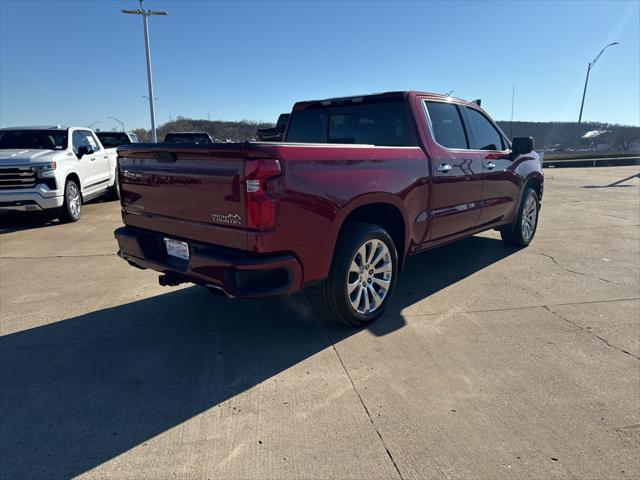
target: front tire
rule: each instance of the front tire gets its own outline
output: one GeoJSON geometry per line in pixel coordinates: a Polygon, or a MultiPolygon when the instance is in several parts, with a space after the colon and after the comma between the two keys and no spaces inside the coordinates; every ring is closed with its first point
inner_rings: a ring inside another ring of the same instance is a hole
{"type": "Polygon", "coordinates": [[[64,192],[64,202],[61,208],[59,217],[62,222],[65,223],[75,222],[79,220],[81,216],[82,202],[80,188],[74,180],[66,180],[64,192]]]}
{"type": "Polygon", "coordinates": [[[329,277],[321,284],[313,288],[309,293],[312,305],[322,319],[341,323],[352,326],[362,326],[372,322],[383,313],[395,289],[398,267],[397,251],[394,242],[386,231],[377,225],[369,224],[355,223],[346,226],[339,239],[329,277]]]}
{"type": "Polygon", "coordinates": [[[516,216],[512,223],[501,228],[500,231],[502,239],[505,243],[517,246],[524,247],[528,246],[534,238],[538,222],[540,204],[537,193],[531,188],[527,188],[524,193],[521,203],[516,216]]]}

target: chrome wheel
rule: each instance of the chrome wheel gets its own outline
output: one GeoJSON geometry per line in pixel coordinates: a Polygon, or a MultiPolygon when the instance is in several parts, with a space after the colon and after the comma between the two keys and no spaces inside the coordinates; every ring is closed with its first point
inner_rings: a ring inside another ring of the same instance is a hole
{"type": "Polygon", "coordinates": [[[80,193],[75,183],[69,183],[67,190],[67,199],[69,211],[72,217],[77,219],[80,215],[81,203],[80,193]]]}
{"type": "Polygon", "coordinates": [[[363,243],[353,256],[347,276],[347,294],[352,307],[358,314],[370,314],[380,307],[388,293],[393,273],[393,265],[390,250],[382,240],[372,239],[363,243]]]}
{"type": "Polygon", "coordinates": [[[535,197],[531,194],[527,199],[525,203],[522,215],[521,229],[523,238],[528,241],[532,238],[535,231],[538,211],[537,210],[537,203],[535,197]]]}

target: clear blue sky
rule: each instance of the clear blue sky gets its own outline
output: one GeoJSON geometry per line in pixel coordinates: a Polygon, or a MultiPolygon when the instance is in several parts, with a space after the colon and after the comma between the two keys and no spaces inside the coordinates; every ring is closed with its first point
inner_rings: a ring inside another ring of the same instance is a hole
{"type": "MultiPolygon", "coordinates": [[[[603,45],[616,40],[622,44],[608,49],[592,71],[584,114],[584,120],[640,125],[640,1],[445,2],[229,1],[146,0],[145,8],[168,10],[169,16],[149,19],[158,124],[180,115],[196,118],[273,121],[297,100],[406,89],[445,92],[454,89],[454,95],[468,99],[482,98],[484,107],[497,119],[510,118],[512,84],[516,85],[515,120],[577,121],[586,67],[603,45]]],[[[97,128],[108,130],[118,125],[106,116],[120,117],[128,128],[149,127],[144,50],[141,18],[120,13],[120,8],[138,8],[135,0],[90,0],[58,1],[0,0],[0,122],[1,126],[55,123],[86,125],[98,120],[97,128]]]]}

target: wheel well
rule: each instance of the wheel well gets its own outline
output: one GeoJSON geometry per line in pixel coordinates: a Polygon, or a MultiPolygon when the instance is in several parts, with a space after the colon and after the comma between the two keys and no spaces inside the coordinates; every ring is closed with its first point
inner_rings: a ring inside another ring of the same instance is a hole
{"type": "Polygon", "coordinates": [[[82,197],[82,186],[79,178],[77,174],[75,173],[71,173],[66,177],[65,181],[65,185],[66,185],[66,181],[71,180],[72,180],[77,184],[80,189],[80,193],[82,197]]]}
{"type": "Polygon", "coordinates": [[[539,202],[540,201],[542,200],[543,190],[543,182],[542,178],[534,177],[527,183],[527,187],[531,187],[536,193],[538,197],[539,202]]]}
{"type": "Polygon", "coordinates": [[[390,204],[384,203],[374,203],[358,207],[347,216],[342,225],[339,236],[347,224],[354,223],[368,223],[377,225],[384,229],[391,237],[395,245],[398,255],[399,266],[402,267],[404,260],[405,230],[404,220],[401,211],[396,207],[390,204]]]}

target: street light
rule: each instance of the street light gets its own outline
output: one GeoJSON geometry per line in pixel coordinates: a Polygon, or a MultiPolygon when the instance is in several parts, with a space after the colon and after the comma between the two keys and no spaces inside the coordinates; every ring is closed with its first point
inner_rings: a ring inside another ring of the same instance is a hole
{"type": "Polygon", "coordinates": [[[95,121],[90,124],[89,124],[87,128],[88,128],[92,129],[94,125],[99,124],[97,123],[102,123],[99,121],[95,121]]]}
{"type": "Polygon", "coordinates": [[[122,131],[124,132],[125,131],[124,124],[123,122],[116,118],[112,116],[108,116],[107,118],[111,119],[119,123],[120,123],[122,131]]]}
{"type": "Polygon", "coordinates": [[[167,11],[160,11],[144,10],[143,4],[143,0],[139,0],[140,8],[136,10],[121,9],[122,13],[127,14],[141,15],[143,19],[144,36],[145,40],[146,59],[147,69],[149,100],[151,123],[152,142],[157,143],[157,139],[155,123],[154,101],[152,79],[152,75],[151,64],[147,18],[150,16],[167,16],[167,11]]]}
{"type": "Polygon", "coordinates": [[[584,87],[583,94],[580,111],[578,123],[581,123],[585,98],[586,94],[590,71],[596,63],[599,58],[608,47],[619,44],[618,42],[612,42],[604,47],[591,63],[589,63],[588,66],[586,78],[584,87]]]}

